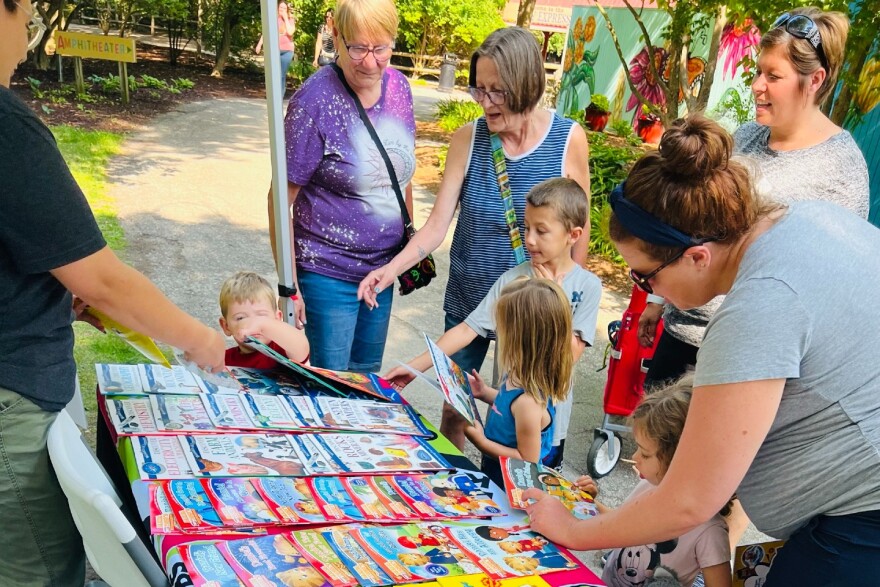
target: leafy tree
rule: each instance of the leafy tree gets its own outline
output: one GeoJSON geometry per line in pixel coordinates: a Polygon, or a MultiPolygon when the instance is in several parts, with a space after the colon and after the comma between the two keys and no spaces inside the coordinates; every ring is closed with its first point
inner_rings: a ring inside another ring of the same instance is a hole
{"type": "Polygon", "coordinates": [[[536,0],[520,0],[518,8],[516,25],[525,28],[529,28],[536,4],[536,0]]]}

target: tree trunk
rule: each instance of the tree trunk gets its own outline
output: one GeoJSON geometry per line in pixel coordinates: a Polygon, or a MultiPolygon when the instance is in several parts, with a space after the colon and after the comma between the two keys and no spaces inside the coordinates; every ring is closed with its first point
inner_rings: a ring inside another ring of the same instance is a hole
{"type": "Polygon", "coordinates": [[[716,16],[706,62],[706,66],[700,88],[695,105],[695,111],[701,112],[706,109],[714,80],[715,72],[716,71],[721,37],[723,30],[727,23],[727,10],[726,6],[722,6],[719,10],[716,16]]]}
{"type": "Polygon", "coordinates": [[[520,0],[517,15],[516,25],[527,29],[530,27],[531,21],[537,0],[520,0]]]}
{"type": "Polygon", "coordinates": [[[215,64],[211,74],[212,77],[222,77],[224,69],[227,64],[230,52],[231,40],[232,16],[232,6],[227,6],[226,14],[224,15],[223,28],[218,50],[216,55],[215,64]]]}
{"type": "MultiPolygon", "coordinates": [[[[850,109],[853,92],[853,88],[857,86],[859,78],[867,60],[870,48],[872,44],[872,39],[865,39],[853,52],[848,61],[849,69],[839,94],[833,105],[829,117],[836,125],[842,125],[850,109]]],[[[832,100],[828,99],[823,109],[827,114],[832,100]]]]}

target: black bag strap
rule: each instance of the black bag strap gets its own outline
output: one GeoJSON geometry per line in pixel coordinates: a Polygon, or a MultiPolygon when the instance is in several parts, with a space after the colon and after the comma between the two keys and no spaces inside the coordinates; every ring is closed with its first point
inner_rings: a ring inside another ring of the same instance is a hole
{"type": "Polygon", "coordinates": [[[359,98],[348,83],[340,67],[335,62],[332,65],[343,86],[354,102],[357,108],[360,118],[368,131],[384,161],[391,180],[391,183],[397,198],[403,220],[406,237],[411,237],[415,231],[402,194],[396,174],[390,159],[365,110],[359,98]]]}

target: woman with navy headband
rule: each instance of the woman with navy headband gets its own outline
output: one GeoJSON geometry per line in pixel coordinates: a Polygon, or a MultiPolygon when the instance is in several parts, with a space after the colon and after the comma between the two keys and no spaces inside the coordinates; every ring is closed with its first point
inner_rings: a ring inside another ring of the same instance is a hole
{"type": "Polygon", "coordinates": [[[876,361],[880,335],[880,313],[873,310],[880,280],[880,230],[835,204],[818,201],[777,204],[758,199],[749,169],[732,158],[733,140],[718,124],[696,114],[673,124],[661,140],[659,150],[645,155],[634,166],[625,184],[613,192],[610,234],[639,285],[683,309],[698,307],[719,295],[727,295],[709,324],[698,356],[693,397],[683,435],[668,472],[657,487],[611,513],[588,520],[575,520],[560,502],[535,489],[523,495],[537,501],[529,507],[532,528],[558,544],[577,549],[597,549],[663,541],[682,534],[713,516],[735,491],[757,529],[788,542],[778,553],[764,585],[768,587],[826,587],[875,584],[880,566],[880,362],[876,361]]]}

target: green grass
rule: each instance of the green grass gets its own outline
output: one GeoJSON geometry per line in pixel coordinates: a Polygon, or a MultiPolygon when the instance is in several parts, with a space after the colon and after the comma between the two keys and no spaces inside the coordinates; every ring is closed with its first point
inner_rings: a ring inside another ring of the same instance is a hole
{"type": "MultiPolygon", "coordinates": [[[[119,153],[124,136],[115,133],[85,130],[68,126],[58,126],[52,128],[62,154],[69,166],[74,177],[86,196],[97,219],[100,228],[110,247],[119,254],[124,252],[126,245],[124,233],[118,219],[113,199],[107,194],[106,177],[107,166],[113,156],[119,153]]],[[[97,409],[94,390],[96,383],[95,363],[133,363],[144,362],[143,357],[118,337],[101,333],[86,323],[76,322],[74,326],[76,340],[74,350],[84,402],[89,420],[90,436],[92,441],[97,409]]]]}

